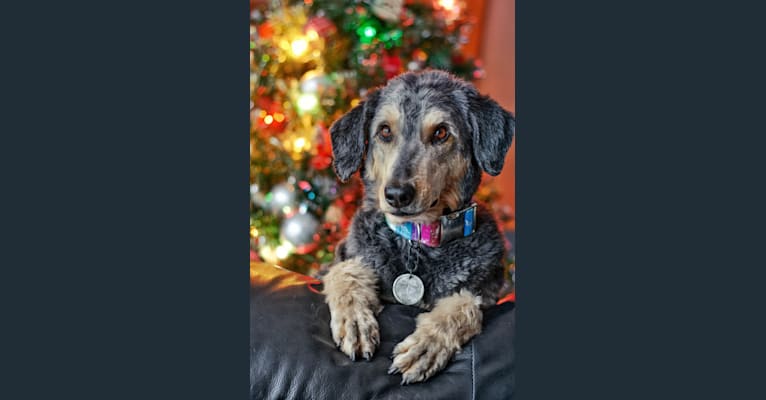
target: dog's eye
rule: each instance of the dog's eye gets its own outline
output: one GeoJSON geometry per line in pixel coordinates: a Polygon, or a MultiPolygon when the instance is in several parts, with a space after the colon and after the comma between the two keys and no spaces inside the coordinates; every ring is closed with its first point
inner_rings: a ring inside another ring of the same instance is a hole
{"type": "Polygon", "coordinates": [[[388,142],[391,140],[393,135],[389,126],[385,124],[383,124],[379,127],[378,131],[378,135],[383,141],[388,142]]]}
{"type": "Polygon", "coordinates": [[[436,143],[440,143],[445,141],[449,135],[449,133],[446,127],[442,125],[438,126],[440,127],[437,127],[433,134],[433,142],[436,143]]]}

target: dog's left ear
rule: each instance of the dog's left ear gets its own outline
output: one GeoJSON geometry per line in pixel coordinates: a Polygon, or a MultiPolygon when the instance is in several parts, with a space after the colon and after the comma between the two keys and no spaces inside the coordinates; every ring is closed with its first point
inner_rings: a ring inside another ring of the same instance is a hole
{"type": "Polygon", "coordinates": [[[479,165],[484,171],[493,176],[498,175],[502,170],[506,154],[511,144],[515,131],[515,120],[512,114],[501,107],[493,100],[486,96],[477,95],[470,102],[469,110],[471,123],[473,131],[473,145],[474,155],[479,165]]]}
{"type": "Polygon", "coordinates": [[[330,128],[333,158],[333,169],[342,182],[346,182],[354,173],[360,169],[366,148],[366,143],[370,122],[374,114],[379,97],[379,91],[376,90],[368,95],[367,99],[335,121],[330,128]]]}

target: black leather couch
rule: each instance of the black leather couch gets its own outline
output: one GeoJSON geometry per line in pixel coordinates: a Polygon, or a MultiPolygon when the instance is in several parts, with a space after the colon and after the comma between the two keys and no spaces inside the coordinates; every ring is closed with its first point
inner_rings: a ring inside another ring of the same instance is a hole
{"type": "Polygon", "coordinates": [[[396,304],[387,304],[379,316],[381,343],[372,360],[353,362],[336,348],[332,340],[329,325],[329,311],[320,293],[321,283],[309,277],[265,264],[251,263],[250,399],[315,399],[319,400],[364,399],[509,399],[513,395],[515,359],[513,342],[515,326],[514,302],[507,302],[493,307],[485,312],[483,332],[465,345],[463,351],[455,356],[446,368],[426,382],[400,386],[401,376],[386,374],[391,362],[389,357],[395,345],[412,332],[419,309],[396,304]]]}

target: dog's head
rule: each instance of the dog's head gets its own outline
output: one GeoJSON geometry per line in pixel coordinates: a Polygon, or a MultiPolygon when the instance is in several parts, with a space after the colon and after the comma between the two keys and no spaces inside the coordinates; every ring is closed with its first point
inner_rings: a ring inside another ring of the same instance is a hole
{"type": "Polygon", "coordinates": [[[361,168],[368,201],[395,220],[422,222],[433,220],[442,214],[445,208],[456,211],[468,203],[478,187],[483,170],[493,176],[500,173],[515,130],[515,122],[513,116],[488,97],[480,95],[472,85],[445,72],[428,71],[421,73],[407,73],[394,78],[385,86],[368,94],[366,99],[335,122],[330,129],[332,142],[335,172],[343,182],[361,168]]]}

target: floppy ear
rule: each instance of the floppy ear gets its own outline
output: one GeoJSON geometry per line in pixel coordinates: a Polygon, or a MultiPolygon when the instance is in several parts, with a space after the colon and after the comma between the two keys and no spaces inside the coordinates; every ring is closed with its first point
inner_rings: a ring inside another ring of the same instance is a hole
{"type": "Polygon", "coordinates": [[[499,174],[503,167],[506,154],[511,144],[515,130],[515,120],[512,114],[502,108],[493,100],[486,96],[477,95],[470,102],[470,118],[473,131],[473,145],[474,155],[480,167],[489,174],[494,176],[499,174]]]}
{"type": "Polygon", "coordinates": [[[365,100],[334,122],[330,128],[333,158],[333,169],[342,182],[346,182],[361,166],[364,157],[369,125],[375,111],[380,92],[375,91],[365,100]]]}

